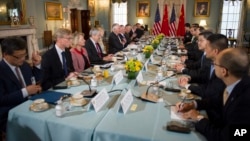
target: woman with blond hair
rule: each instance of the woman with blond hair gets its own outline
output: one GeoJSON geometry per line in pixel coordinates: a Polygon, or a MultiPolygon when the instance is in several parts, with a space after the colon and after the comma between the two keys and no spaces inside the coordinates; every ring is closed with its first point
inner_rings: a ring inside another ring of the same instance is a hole
{"type": "Polygon", "coordinates": [[[73,66],[76,72],[81,72],[86,69],[90,67],[90,63],[89,61],[88,54],[85,48],[84,49],[85,43],[84,34],[82,33],[76,33],[73,35],[72,48],[70,50],[72,58],[73,64],[73,66]]]}

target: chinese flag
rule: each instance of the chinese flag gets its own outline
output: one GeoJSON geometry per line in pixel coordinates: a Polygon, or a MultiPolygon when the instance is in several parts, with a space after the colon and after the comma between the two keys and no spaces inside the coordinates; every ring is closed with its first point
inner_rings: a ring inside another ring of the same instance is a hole
{"type": "Polygon", "coordinates": [[[161,33],[165,34],[165,36],[169,36],[170,35],[169,32],[170,29],[169,29],[168,14],[167,5],[165,5],[163,17],[162,25],[161,29],[161,33]]]}
{"type": "Polygon", "coordinates": [[[182,4],[181,10],[180,14],[178,27],[177,32],[177,36],[184,36],[185,34],[185,20],[184,15],[185,17],[184,10],[184,5],[182,4]]]}

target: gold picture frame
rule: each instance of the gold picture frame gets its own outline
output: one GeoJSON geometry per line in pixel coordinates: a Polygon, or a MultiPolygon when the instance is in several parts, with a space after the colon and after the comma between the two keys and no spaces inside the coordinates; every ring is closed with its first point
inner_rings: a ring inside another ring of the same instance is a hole
{"type": "Polygon", "coordinates": [[[136,16],[139,17],[150,17],[150,4],[149,0],[142,0],[144,1],[141,0],[139,1],[137,1],[136,8],[136,16]]]}
{"type": "Polygon", "coordinates": [[[90,12],[90,16],[95,16],[95,0],[88,0],[88,9],[90,12]]]}
{"type": "Polygon", "coordinates": [[[195,1],[194,16],[197,17],[209,17],[210,13],[210,0],[195,0],[195,1]]]}
{"type": "Polygon", "coordinates": [[[2,1],[0,4],[3,4],[1,5],[0,6],[0,25],[10,25],[11,23],[11,16],[15,16],[14,15],[18,16],[19,20],[19,23],[22,24],[26,24],[27,20],[26,19],[26,0],[14,0],[16,1],[4,0],[6,1],[2,1]],[[13,5],[17,6],[15,8],[7,7],[11,5],[13,5]]]}
{"type": "Polygon", "coordinates": [[[49,20],[60,20],[64,19],[62,17],[62,4],[57,2],[45,2],[45,7],[46,19],[49,20]]]}

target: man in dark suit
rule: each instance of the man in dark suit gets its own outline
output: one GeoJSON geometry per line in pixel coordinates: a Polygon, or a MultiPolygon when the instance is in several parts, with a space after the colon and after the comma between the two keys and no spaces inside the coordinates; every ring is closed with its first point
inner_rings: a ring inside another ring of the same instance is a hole
{"type": "Polygon", "coordinates": [[[203,31],[205,32],[201,32],[198,37],[198,47],[203,53],[202,57],[197,61],[195,62],[186,63],[185,65],[181,64],[177,64],[176,67],[177,72],[181,72],[190,76],[191,78],[191,82],[194,83],[202,83],[208,80],[206,79],[210,77],[206,77],[202,79],[200,79],[200,76],[204,75],[207,71],[208,70],[210,69],[211,61],[210,59],[206,58],[205,51],[204,52],[207,42],[207,38],[214,33],[210,32],[211,31],[203,31]]]}
{"type": "Polygon", "coordinates": [[[183,41],[183,44],[185,44],[189,42],[191,42],[192,36],[191,32],[190,31],[190,27],[191,29],[190,23],[185,23],[185,33],[183,41]]]}
{"type": "Polygon", "coordinates": [[[72,38],[71,31],[67,29],[61,28],[59,28],[55,33],[55,39],[56,41],[53,47],[44,54],[43,57],[41,66],[42,68],[42,82],[41,82],[43,90],[46,90],[74,76],[75,76],[74,69],[73,67],[71,54],[68,48],[70,47],[72,38]]]}
{"type": "Polygon", "coordinates": [[[28,96],[36,94],[41,91],[41,87],[38,85],[36,85],[36,82],[40,81],[40,71],[39,67],[41,58],[37,53],[32,53],[33,68],[26,62],[27,50],[27,42],[19,37],[11,37],[3,40],[1,44],[2,51],[3,55],[3,58],[0,63],[0,120],[0,133],[6,130],[6,124],[9,110],[14,107],[18,105],[26,100],[28,96]]]}
{"type": "Polygon", "coordinates": [[[129,34],[132,41],[136,41],[135,42],[139,40],[144,34],[144,29],[142,29],[140,23],[136,23],[132,28],[132,29],[129,34]]]}
{"type": "MultiPolygon", "coordinates": [[[[243,50],[239,48],[228,48],[220,53],[214,62],[216,76],[220,78],[226,85],[226,88],[223,93],[220,93],[221,101],[217,101],[203,102],[197,103],[197,108],[200,109],[212,108],[210,104],[216,104],[222,106],[222,113],[221,111],[222,118],[215,123],[201,115],[195,110],[191,110],[185,113],[184,114],[184,118],[190,118],[198,121],[195,125],[196,130],[203,134],[209,141],[227,141],[234,136],[235,131],[235,127],[242,128],[250,126],[250,115],[249,111],[250,103],[250,77],[248,76],[249,66],[249,59],[247,53],[243,50]]],[[[177,105],[177,109],[180,111],[184,111],[195,107],[191,104],[184,104],[183,106],[177,105]]],[[[245,137],[240,137],[240,140],[250,140],[243,138],[245,137]]]]}
{"type": "MultiPolygon", "coordinates": [[[[205,79],[209,80],[205,83],[200,84],[200,82],[198,85],[192,84],[187,84],[188,77],[184,77],[179,79],[179,84],[190,90],[194,94],[198,95],[202,97],[202,99],[209,99],[209,101],[217,101],[217,102],[221,100],[220,94],[223,93],[224,89],[225,89],[225,85],[221,79],[220,79],[215,75],[214,66],[212,63],[207,71],[202,74],[201,79],[205,79]]],[[[227,37],[221,34],[213,34],[209,36],[207,40],[208,40],[206,47],[205,46],[206,57],[214,61],[220,52],[228,47],[228,42],[227,37]]],[[[221,118],[221,114],[219,114],[222,110],[220,106],[221,105],[214,104],[210,104],[214,106],[212,107],[214,108],[206,109],[207,113],[208,116],[211,121],[216,122],[221,118]]],[[[196,100],[197,104],[200,100],[196,100]]]]}
{"type": "Polygon", "coordinates": [[[103,54],[103,53],[98,42],[100,38],[100,31],[96,28],[92,28],[90,31],[90,38],[86,40],[85,47],[88,53],[89,58],[90,62],[92,65],[95,64],[104,64],[108,62],[112,61],[113,54],[107,54],[109,55],[103,54]]]}
{"type": "Polygon", "coordinates": [[[108,42],[109,44],[109,48],[108,52],[111,54],[115,54],[115,53],[120,51],[124,48],[125,42],[119,37],[120,29],[120,25],[116,23],[112,25],[112,31],[109,36],[108,42]]]}

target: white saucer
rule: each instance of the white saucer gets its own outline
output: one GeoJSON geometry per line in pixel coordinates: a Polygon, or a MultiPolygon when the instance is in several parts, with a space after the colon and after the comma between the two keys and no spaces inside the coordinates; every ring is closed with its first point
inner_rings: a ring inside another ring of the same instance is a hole
{"type": "Polygon", "coordinates": [[[84,98],[80,101],[82,102],[77,103],[79,102],[76,103],[71,97],[70,102],[70,104],[73,106],[83,106],[87,104],[88,103],[84,98]]]}
{"type": "Polygon", "coordinates": [[[41,103],[38,103],[40,104],[34,103],[32,103],[29,108],[30,108],[31,111],[37,112],[41,112],[46,110],[49,109],[49,104],[45,102],[41,103]]]}

